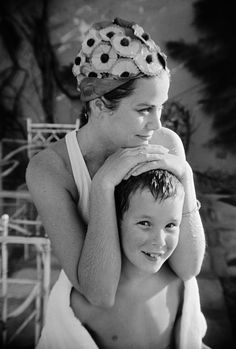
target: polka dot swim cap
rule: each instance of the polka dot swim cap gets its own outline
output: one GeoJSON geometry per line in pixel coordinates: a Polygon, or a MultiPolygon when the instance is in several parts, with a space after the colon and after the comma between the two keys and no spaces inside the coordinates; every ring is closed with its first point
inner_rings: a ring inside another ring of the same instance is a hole
{"type": "Polygon", "coordinates": [[[82,47],[75,59],[72,71],[77,80],[78,89],[80,93],[80,97],[82,101],[88,101],[99,97],[121,85],[131,79],[143,76],[157,76],[163,70],[169,71],[166,64],[166,57],[152,39],[148,33],[144,32],[143,28],[137,24],[117,18],[112,22],[103,22],[95,23],[89,30],[82,44],[82,47]]]}

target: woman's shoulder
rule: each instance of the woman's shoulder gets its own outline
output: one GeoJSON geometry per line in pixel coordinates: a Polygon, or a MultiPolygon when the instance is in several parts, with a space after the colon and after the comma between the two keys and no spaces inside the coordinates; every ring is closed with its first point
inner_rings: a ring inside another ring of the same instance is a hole
{"type": "Polygon", "coordinates": [[[173,131],[172,130],[165,127],[163,127],[155,131],[154,135],[153,135],[151,143],[154,144],[158,144],[162,145],[170,150],[170,153],[180,156],[186,157],[185,156],[185,152],[182,141],[178,135],[173,131]]]}
{"type": "Polygon", "coordinates": [[[53,181],[55,185],[59,186],[64,187],[71,192],[75,192],[75,185],[69,158],[66,147],[65,138],[52,144],[32,157],[30,160],[26,170],[26,180],[29,185],[38,186],[40,187],[43,181],[44,186],[48,184],[50,187],[50,183],[53,181]]]}
{"type": "Polygon", "coordinates": [[[34,168],[41,172],[46,170],[46,172],[48,172],[60,169],[61,170],[65,170],[67,166],[68,161],[66,158],[66,147],[64,139],[62,139],[52,144],[43,150],[34,155],[30,160],[28,166],[28,168],[34,168]]]}

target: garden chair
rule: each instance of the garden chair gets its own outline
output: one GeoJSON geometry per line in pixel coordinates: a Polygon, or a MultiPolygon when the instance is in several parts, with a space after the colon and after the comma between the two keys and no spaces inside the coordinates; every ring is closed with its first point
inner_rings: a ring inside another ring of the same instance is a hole
{"type": "Polygon", "coordinates": [[[63,124],[55,123],[57,124],[49,123],[33,123],[29,117],[27,120],[27,130],[28,152],[28,157],[29,159],[39,151],[46,147],[51,143],[56,141],[63,137],[65,134],[75,129],[78,130],[79,128],[79,119],[76,120],[75,124],[63,124]]]}
{"type": "Polygon", "coordinates": [[[33,322],[34,328],[34,345],[37,344],[44,321],[47,301],[50,289],[50,242],[48,238],[44,236],[32,236],[32,232],[29,229],[30,226],[36,226],[41,223],[37,221],[10,219],[6,214],[1,217],[0,226],[0,245],[1,249],[0,268],[0,280],[2,297],[1,306],[1,332],[2,348],[7,348],[7,346],[14,342],[15,338],[20,335],[27,325],[33,322]],[[13,258],[11,249],[13,245],[30,245],[34,247],[35,254],[33,256],[36,265],[34,274],[27,277],[23,275],[18,270],[18,276],[14,277],[14,273],[10,273],[9,267],[11,258],[13,258]],[[19,298],[22,289],[23,299],[19,298]],[[18,296],[14,299],[14,294],[18,296]]]}
{"type": "MultiPolygon", "coordinates": [[[[4,214],[0,226],[0,245],[2,253],[0,262],[1,271],[0,271],[2,290],[2,341],[4,346],[13,341],[16,336],[25,328],[30,321],[34,319],[35,325],[35,344],[37,342],[44,320],[46,304],[49,291],[50,279],[50,260],[51,256],[50,249],[50,242],[45,233],[41,223],[40,218],[35,211],[33,218],[29,213],[28,205],[33,206],[29,193],[24,182],[19,189],[12,191],[0,190],[0,198],[3,202],[6,200],[16,200],[16,210],[10,213],[10,218],[4,214]],[[23,245],[25,255],[29,256],[33,247],[36,251],[35,256],[37,274],[35,280],[21,279],[15,279],[8,275],[9,249],[18,244],[23,245]],[[32,289],[23,303],[15,309],[11,310],[13,304],[9,296],[9,291],[14,284],[19,286],[26,285],[32,286],[32,289]],[[16,318],[22,315],[34,302],[34,308],[32,312],[11,335],[8,330],[9,324],[16,318]]],[[[27,121],[27,143],[18,148],[5,156],[2,160],[9,162],[15,155],[21,151],[26,151],[29,159],[33,156],[40,150],[48,146],[51,142],[56,141],[63,137],[66,133],[79,128],[79,120],[74,124],[61,124],[33,123],[29,118],[27,121]]],[[[15,166],[13,161],[11,166],[15,166]]],[[[8,175],[9,172],[3,174],[8,175]]],[[[2,213],[9,213],[5,211],[2,213]]]]}
{"type": "MultiPolygon", "coordinates": [[[[39,151],[47,147],[51,143],[60,139],[67,133],[75,129],[79,130],[79,120],[78,118],[74,124],[35,123],[29,117],[26,121],[27,133],[27,139],[25,143],[20,145],[20,146],[4,156],[0,163],[0,166],[4,166],[5,162],[7,165],[2,172],[0,170],[0,180],[11,173],[19,163],[19,161],[15,160],[16,156],[23,151],[27,151],[28,160],[39,151]]],[[[0,210],[1,214],[6,213],[10,214],[11,218],[24,218],[32,220],[38,219],[33,205],[27,196],[27,188],[26,183],[22,183],[15,191],[7,191],[2,189],[0,184],[0,210]],[[5,206],[9,204],[9,212],[4,211],[5,206]]],[[[27,258],[29,245],[25,244],[25,257],[27,258]]]]}

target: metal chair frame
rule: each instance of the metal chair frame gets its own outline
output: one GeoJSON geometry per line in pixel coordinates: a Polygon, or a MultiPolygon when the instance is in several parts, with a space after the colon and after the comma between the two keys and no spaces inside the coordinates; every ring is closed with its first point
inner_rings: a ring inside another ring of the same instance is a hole
{"type": "MultiPolygon", "coordinates": [[[[29,203],[32,203],[28,190],[6,191],[0,186],[0,200],[9,199],[15,200],[15,209],[9,218],[8,214],[3,214],[0,220],[0,246],[1,250],[0,263],[0,284],[2,288],[2,307],[1,312],[2,334],[2,344],[4,348],[16,338],[33,319],[34,321],[34,340],[36,345],[38,341],[45,318],[47,302],[50,290],[51,252],[51,247],[49,239],[45,235],[41,237],[42,225],[38,216],[32,218],[27,211],[29,203]],[[36,276],[35,280],[14,278],[8,275],[9,257],[9,246],[19,244],[24,246],[24,256],[26,260],[29,252],[30,246],[34,246],[36,251],[36,276]],[[31,285],[32,289],[27,296],[18,307],[11,312],[9,308],[9,285],[31,285]],[[14,329],[12,336],[8,327],[12,319],[22,316],[32,304],[35,304],[34,309],[25,319],[19,327],[14,329]],[[32,230],[35,231],[32,237],[32,230]]],[[[39,151],[49,146],[51,142],[57,141],[67,133],[75,129],[79,130],[79,119],[77,119],[75,124],[64,124],[34,123],[31,119],[27,119],[27,141],[19,147],[8,154],[0,161],[0,168],[7,167],[0,175],[0,179],[9,175],[20,162],[12,159],[19,153],[23,151],[27,151],[28,160],[39,151]]],[[[2,213],[9,213],[4,210],[2,213]]]]}
{"type": "Polygon", "coordinates": [[[16,338],[33,319],[34,321],[34,339],[35,345],[37,344],[40,334],[45,319],[46,307],[50,289],[51,246],[50,241],[47,237],[35,236],[29,236],[30,234],[28,227],[41,225],[41,221],[33,221],[17,219],[9,219],[8,215],[4,214],[1,218],[0,230],[2,233],[0,237],[1,251],[1,267],[0,282],[2,290],[2,307],[1,312],[2,334],[2,344],[4,348],[16,338]],[[30,245],[35,247],[36,251],[36,279],[26,279],[15,278],[8,275],[9,246],[14,244],[30,245]],[[9,293],[9,284],[20,285],[31,285],[32,289],[27,296],[17,308],[10,312],[8,303],[9,293]],[[35,303],[35,308],[28,316],[26,315],[24,320],[18,328],[14,329],[13,333],[9,338],[8,333],[10,320],[18,317],[26,312],[33,302],[35,303]],[[9,230],[14,231],[14,235],[9,235],[9,230]]]}
{"type": "Polygon", "coordinates": [[[75,124],[65,124],[37,123],[33,123],[31,119],[27,117],[27,130],[28,150],[28,157],[29,159],[37,152],[48,146],[52,142],[59,140],[62,136],[71,131],[75,129],[78,130],[79,128],[79,119],[76,120],[75,124]],[[30,146],[33,145],[33,147],[30,146]]]}

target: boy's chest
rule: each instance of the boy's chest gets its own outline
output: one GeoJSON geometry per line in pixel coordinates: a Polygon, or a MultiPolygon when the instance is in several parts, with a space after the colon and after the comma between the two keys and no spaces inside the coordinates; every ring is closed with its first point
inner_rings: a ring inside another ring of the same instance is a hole
{"type": "Polygon", "coordinates": [[[139,349],[143,348],[147,349],[152,348],[162,349],[167,348],[171,340],[173,327],[179,304],[178,298],[176,292],[172,292],[167,288],[156,295],[148,299],[138,297],[134,294],[129,296],[117,295],[115,305],[111,308],[107,309],[103,309],[96,307],[86,306],[86,303],[82,304],[78,298],[78,304],[76,304],[76,296],[74,297],[74,304],[73,308],[76,315],[89,332],[99,347],[104,349],[131,348],[139,349]]]}

